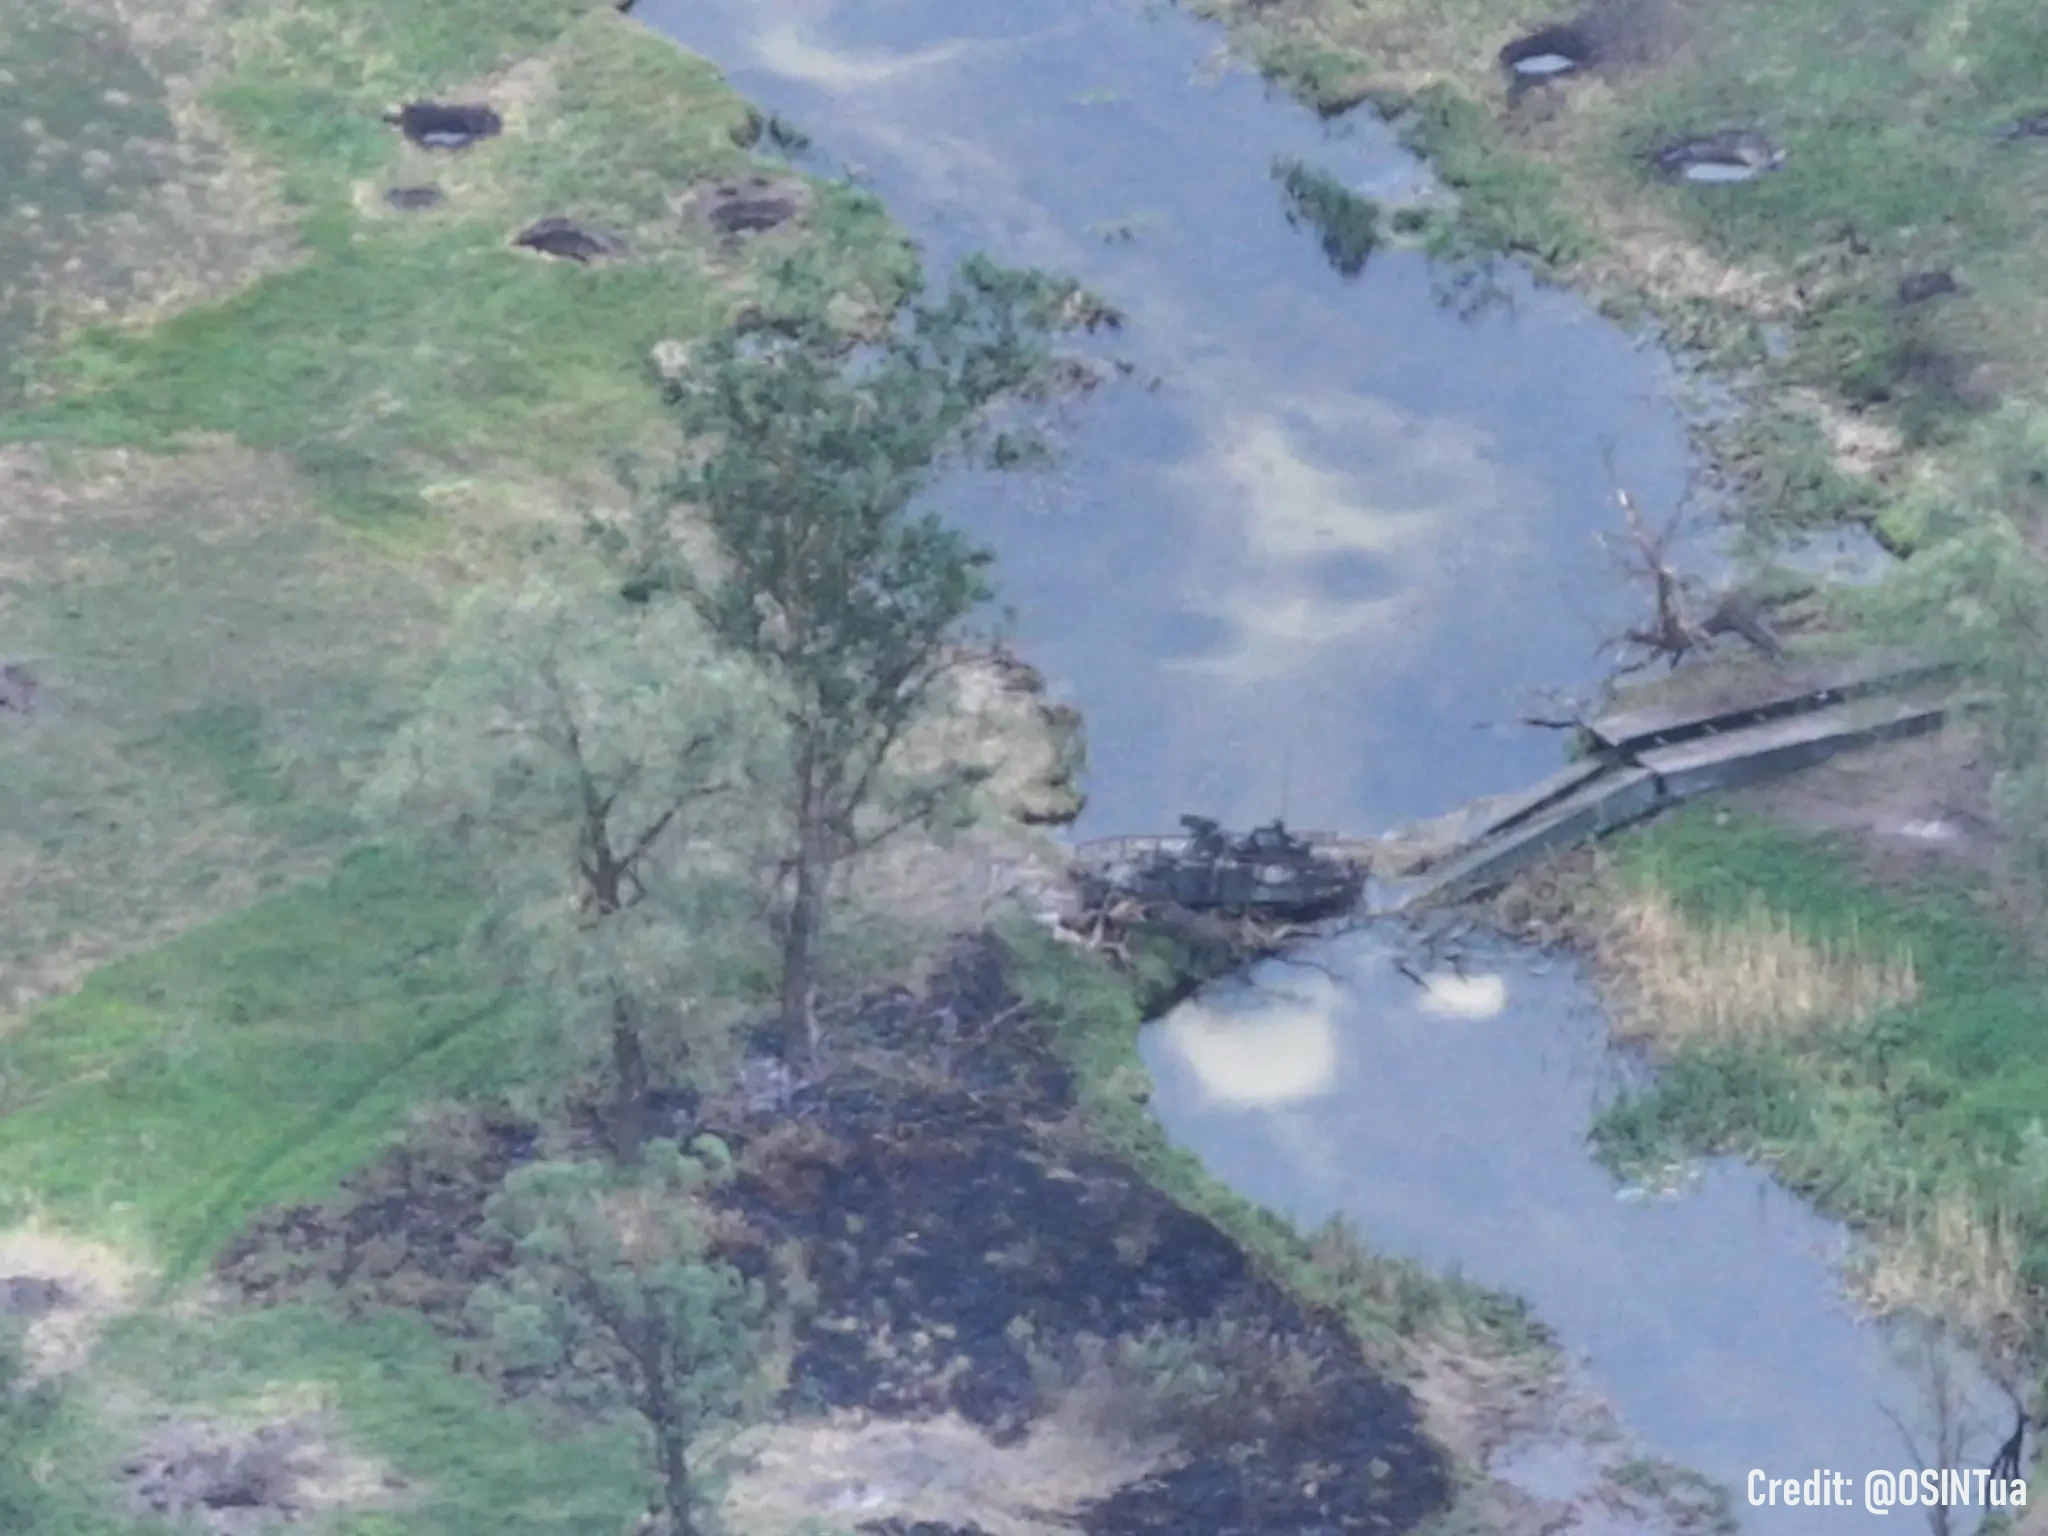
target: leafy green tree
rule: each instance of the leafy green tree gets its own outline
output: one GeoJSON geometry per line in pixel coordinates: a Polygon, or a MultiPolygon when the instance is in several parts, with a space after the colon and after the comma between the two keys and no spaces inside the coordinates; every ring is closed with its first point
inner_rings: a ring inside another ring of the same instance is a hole
{"type": "Polygon", "coordinates": [[[598,1407],[629,1406],[646,1425],[672,1536],[692,1536],[703,1491],[693,1452],[708,1433],[765,1408],[765,1377],[760,1367],[765,1303],[763,1288],[711,1256],[696,1204],[706,1186],[726,1165],[726,1151],[711,1138],[701,1138],[688,1155],[671,1140],[650,1142],[641,1168],[630,1172],[594,1162],[542,1162],[516,1171],[486,1209],[489,1226],[514,1245],[517,1267],[506,1282],[480,1289],[473,1304],[513,1367],[543,1372],[556,1391],[598,1407]]]}
{"type": "MultiPolygon", "coordinates": [[[[780,998],[786,1053],[795,1061],[810,1054],[819,946],[837,871],[896,834],[960,815],[966,789],[986,773],[958,767],[914,774],[902,770],[897,747],[932,703],[939,680],[963,659],[970,618],[991,598],[990,553],[914,503],[943,459],[984,446],[998,406],[1044,379],[1052,330],[1095,317],[1073,284],[970,261],[942,302],[910,305],[887,339],[854,350],[830,327],[798,318],[707,342],[666,393],[693,450],[625,542],[634,567],[628,594],[680,591],[726,642],[762,660],[784,685],[791,766],[785,784],[780,998]],[[710,560],[691,559],[681,530],[707,526],[715,549],[710,560]]],[[[783,273],[782,288],[802,288],[802,269],[783,273]]]]}
{"type": "Polygon", "coordinates": [[[480,936],[525,979],[539,983],[550,1006],[551,1040],[609,1078],[609,1132],[616,1156],[631,1163],[648,1134],[647,1098],[657,1064],[686,1076],[724,1066],[744,1011],[772,995],[775,956],[761,917],[773,858],[760,839],[760,810],[786,760],[780,720],[786,712],[758,665],[720,645],[685,603],[633,605],[613,595],[535,583],[514,591],[483,590],[463,605],[442,668],[366,796],[369,811],[383,823],[422,830],[460,854],[491,895],[480,936]]]}

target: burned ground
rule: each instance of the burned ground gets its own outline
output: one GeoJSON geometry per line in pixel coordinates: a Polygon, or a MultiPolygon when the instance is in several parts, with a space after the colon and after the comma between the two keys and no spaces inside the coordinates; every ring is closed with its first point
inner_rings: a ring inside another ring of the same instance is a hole
{"type": "MultiPolygon", "coordinates": [[[[1228,1413],[1192,1408],[1177,1418],[1176,1450],[1152,1470],[1054,1522],[1104,1536],[1197,1530],[1401,1531],[1447,1502],[1448,1473],[1406,1389],[1373,1372],[1340,1322],[1308,1313],[1214,1224],[1179,1207],[1126,1164],[1091,1148],[1076,1127],[1074,1089],[1045,1022],[1028,1017],[1007,988],[999,945],[970,946],[919,998],[900,991],[875,999],[839,1029],[832,1069],[782,1098],[723,1096],[699,1105],[693,1119],[734,1147],[740,1173],[727,1189],[716,1231],[732,1261],[773,1279],[778,1256],[799,1247],[812,1301],[796,1321],[786,1409],[794,1417],[852,1412],[880,1421],[968,1422],[995,1446],[1022,1442],[1058,1406],[1047,1363],[1072,1357],[1082,1340],[1239,1338],[1239,1353],[1313,1362],[1292,1389],[1250,1363],[1227,1390],[1228,1413]]],[[[515,1161],[532,1153],[535,1128],[473,1118],[424,1131],[356,1178],[336,1201],[266,1215],[221,1259],[219,1274],[254,1303],[330,1288],[350,1305],[417,1307],[451,1333],[465,1333],[462,1301],[504,1258],[474,1233],[485,1200],[515,1161]]],[[[868,1530],[958,1533],[975,1527],[886,1518],[868,1530]]]]}
{"type": "Polygon", "coordinates": [[[481,1237],[484,1205],[516,1164],[532,1154],[538,1129],[516,1118],[480,1115],[446,1115],[424,1125],[386,1156],[349,1179],[334,1199],[322,1205],[296,1205],[265,1213],[224,1250],[215,1266],[244,1299],[260,1304],[331,1291],[355,1311],[372,1305],[416,1309],[444,1327],[459,1330],[470,1290],[508,1263],[508,1250],[481,1237]]]}

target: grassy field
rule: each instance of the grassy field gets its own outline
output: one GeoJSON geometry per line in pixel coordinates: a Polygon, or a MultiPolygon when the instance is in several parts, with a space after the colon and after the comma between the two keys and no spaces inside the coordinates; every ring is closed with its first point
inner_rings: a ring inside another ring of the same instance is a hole
{"type": "Polygon", "coordinates": [[[1729,466],[1748,471],[1757,517],[1794,522],[1883,513],[1901,487],[1940,470],[1973,416],[1999,397],[2048,402],[2048,139],[1998,140],[1998,129],[2048,107],[2048,13],[2024,0],[1786,0],[1595,0],[1583,11],[1538,0],[1212,0],[1270,72],[1327,110],[1369,98],[1388,111],[1459,196],[1472,237],[1593,288],[1624,314],[1645,304],[1679,341],[1746,375],[1762,407],[1716,444],[1729,466]],[[1783,169],[1742,186],[1671,184],[1652,174],[1647,154],[1675,137],[1756,127],[1787,153],[1783,169]],[[1511,99],[1495,53],[1524,32],[1576,19],[1601,41],[1607,60],[1587,76],[1511,99]],[[1964,292],[1921,304],[1899,302],[1902,277],[1951,269],[1964,292]]]}
{"type": "Polygon", "coordinates": [[[647,359],[654,342],[704,334],[745,302],[775,302],[764,273],[778,253],[814,249],[856,307],[890,300],[914,272],[911,253],[870,198],[822,186],[808,218],[742,247],[720,239],[684,207],[693,186],[747,167],[751,116],[709,68],[599,6],[562,0],[415,9],[379,0],[193,9],[172,23],[81,1],[52,13],[0,8],[7,69],[36,79],[40,155],[7,160],[0,195],[34,216],[5,221],[0,261],[32,279],[11,287],[13,407],[0,415],[0,651],[39,672],[50,707],[31,724],[0,731],[0,874],[17,900],[0,947],[0,1018],[106,959],[324,868],[349,832],[336,810],[403,698],[450,584],[620,496],[607,456],[666,446],[647,359]],[[420,92],[486,95],[506,116],[506,133],[454,157],[409,147],[377,114],[420,92]],[[632,259],[588,268],[511,249],[511,233],[549,212],[581,217],[629,239],[632,259]],[[443,206],[401,216],[381,200],[388,185],[438,183],[443,206]],[[117,126],[134,161],[92,159],[117,126]],[[124,240],[162,269],[111,263],[124,240]],[[210,261],[212,249],[238,246],[239,263],[210,261]]]}
{"type": "Polygon", "coordinates": [[[42,684],[37,713],[0,722],[0,1264],[63,1277],[89,1298],[100,1341],[37,1475],[77,1494],[64,1530],[128,1529],[105,1495],[115,1464],[164,1419],[324,1416],[358,1462],[324,1528],[350,1533],[618,1532],[638,1507],[637,1453],[628,1434],[530,1422],[447,1368],[446,1344],[401,1317],[352,1324],[302,1307],[237,1314],[198,1284],[215,1252],[257,1208],[329,1191],[434,1098],[499,1082],[521,1005],[485,984],[460,954],[463,901],[401,857],[356,847],[355,789],[431,656],[450,594],[481,571],[517,562],[621,495],[608,456],[669,447],[648,351],[726,325],[740,305],[839,301],[854,316],[892,302],[916,273],[909,247],[864,193],[814,183],[794,224],[738,244],[695,215],[689,195],[705,181],[759,168],[752,114],[713,71],[593,0],[316,0],[145,7],[120,0],[0,1],[0,204],[0,659],[26,661],[42,684]],[[492,101],[505,133],[454,156],[412,148],[378,114],[416,95],[492,101]],[[627,259],[585,268],[511,249],[515,231],[544,214],[570,215],[625,238],[627,259]],[[825,279],[814,292],[775,292],[771,265],[798,251],[816,253],[825,279]],[[383,190],[431,182],[446,194],[434,210],[396,213],[383,190]],[[389,1494],[364,1466],[403,1477],[389,1494]]]}
{"type": "Polygon", "coordinates": [[[1877,1239],[1859,1282],[1873,1304],[1926,1306],[1998,1343],[2040,1346],[2048,1296],[2048,1067],[2037,1052],[2043,967],[1983,904],[1980,879],[1930,877],[1904,889],[1873,885],[1843,844],[1704,806],[1623,838],[1585,911],[1622,1021],[1665,1065],[1654,1087],[1611,1108],[1596,1130],[1604,1155],[1631,1174],[1701,1151],[1737,1151],[1767,1162],[1794,1186],[1877,1239]]]}

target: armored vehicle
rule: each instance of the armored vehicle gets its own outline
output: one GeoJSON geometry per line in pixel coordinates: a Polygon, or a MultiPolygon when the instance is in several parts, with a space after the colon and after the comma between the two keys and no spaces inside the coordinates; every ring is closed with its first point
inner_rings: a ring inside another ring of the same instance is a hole
{"type": "Polygon", "coordinates": [[[1211,819],[1190,815],[1180,818],[1187,835],[1179,838],[1121,839],[1099,847],[1093,877],[1104,893],[1204,910],[1231,910],[1302,919],[1341,911],[1359,900],[1365,875],[1358,863],[1321,853],[1313,842],[1290,832],[1279,820],[1238,837],[1225,832],[1211,819]]]}

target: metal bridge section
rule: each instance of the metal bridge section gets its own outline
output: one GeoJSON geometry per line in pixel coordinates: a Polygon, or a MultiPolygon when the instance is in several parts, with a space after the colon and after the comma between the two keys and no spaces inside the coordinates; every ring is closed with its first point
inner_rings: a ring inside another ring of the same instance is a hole
{"type": "MultiPolygon", "coordinates": [[[[1935,731],[1950,717],[1986,702],[1981,695],[1957,692],[1954,668],[1893,652],[1849,662],[1795,661],[1782,666],[1723,665],[1674,678],[1663,702],[1639,704],[1589,721],[1582,758],[1519,793],[1485,798],[1428,823],[1372,838],[1329,832],[1295,833],[1324,857],[1353,862],[1386,889],[1386,900],[1369,902],[1376,911],[1398,912],[1483,897],[1550,852],[1615,831],[1703,793],[1732,789],[1799,770],[1847,750],[1935,731]]],[[[1156,856],[1174,857],[1187,852],[1187,838],[1126,836],[1082,844],[1073,851],[1080,869],[1100,873],[1156,856]]]]}

